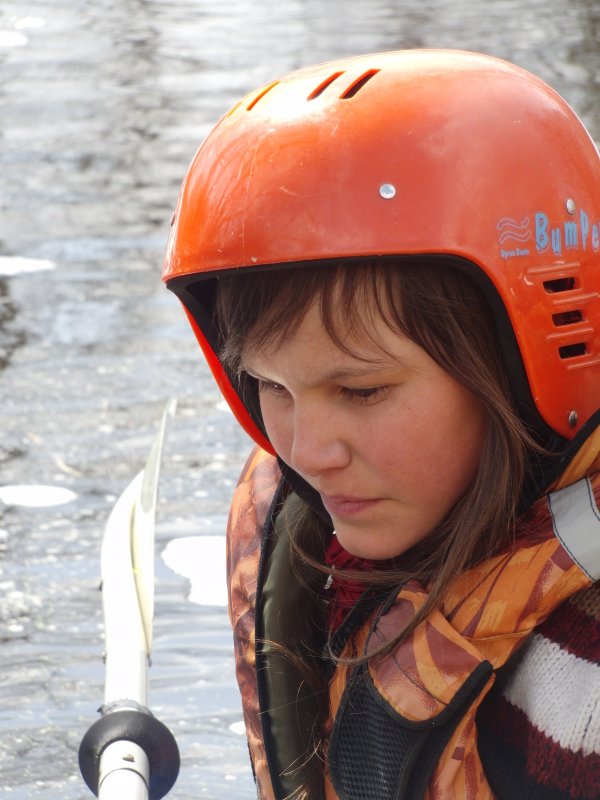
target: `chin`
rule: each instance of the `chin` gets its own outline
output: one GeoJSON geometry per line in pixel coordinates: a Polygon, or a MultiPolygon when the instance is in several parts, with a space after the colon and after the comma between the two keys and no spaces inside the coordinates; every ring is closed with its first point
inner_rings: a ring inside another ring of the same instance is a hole
{"type": "Polygon", "coordinates": [[[401,556],[409,547],[386,548],[382,546],[378,547],[372,543],[361,541],[356,541],[356,537],[350,536],[344,536],[344,534],[336,529],[336,534],[341,545],[347,552],[356,557],[367,560],[380,561],[384,561],[401,556]]]}

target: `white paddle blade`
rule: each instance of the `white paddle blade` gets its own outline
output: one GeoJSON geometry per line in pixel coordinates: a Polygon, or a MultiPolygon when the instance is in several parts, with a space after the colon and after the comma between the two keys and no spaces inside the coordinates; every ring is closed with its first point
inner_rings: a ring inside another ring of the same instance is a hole
{"type": "Polygon", "coordinates": [[[141,471],[118,499],[109,517],[104,534],[101,555],[102,594],[105,636],[105,704],[128,698],[143,705],[147,705],[147,676],[148,656],[145,631],[133,572],[131,538],[132,523],[135,506],[141,490],[143,475],[141,471]]]}
{"type": "Polygon", "coordinates": [[[155,438],[143,475],[141,490],[133,511],[132,540],[132,552],[133,568],[139,603],[145,632],[147,653],[151,652],[154,605],[155,517],[162,452],[165,438],[168,420],[174,416],[177,403],[175,399],[170,399],[163,413],[159,429],[155,438]]]}

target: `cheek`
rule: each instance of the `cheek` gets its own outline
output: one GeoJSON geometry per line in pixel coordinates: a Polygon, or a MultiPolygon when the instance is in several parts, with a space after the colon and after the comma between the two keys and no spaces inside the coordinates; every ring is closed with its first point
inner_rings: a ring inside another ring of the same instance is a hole
{"type": "Polygon", "coordinates": [[[446,494],[451,504],[464,494],[475,478],[482,456],[485,440],[487,415],[480,403],[470,395],[459,396],[454,398],[455,403],[448,403],[448,410],[443,422],[440,420],[437,430],[437,436],[432,436],[431,442],[434,448],[429,452],[432,465],[439,477],[441,494],[446,494]]]}
{"type": "Polygon", "coordinates": [[[421,402],[413,404],[401,418],[396,417],[393,429],[388,425],[388,436],[379,438],[380,464],[388,473],[403,476],[402,480],[410,480],[417,491],[461,496],[473,481],[482,456],[486,425],[486,413],[478,400],[465,390],[451,385],[445,389],[421,398],[421,402]]]}
{"type": "Polygon", "coordinates": [[[271,397],[267,392],[260,395],[260,403],[261,413],[264,425],[268,438],[277,454],[285,461],[287,461],[291,452],[293,436],[291,419],[282,407],[281,401],[276,398],[271,397]]]}

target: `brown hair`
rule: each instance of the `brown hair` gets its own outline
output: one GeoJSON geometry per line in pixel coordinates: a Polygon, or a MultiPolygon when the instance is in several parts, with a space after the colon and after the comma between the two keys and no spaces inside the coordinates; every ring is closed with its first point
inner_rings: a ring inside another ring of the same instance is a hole
{"type": "MultiPolygon", "coordinates": [[[[445,519],[428,537],[386,568],[365,573],[348,572],[347,577],[374,585],[396,586],[414,577],[429,587],[429,599],[405,629],[380,652],[389,652],[436,608],[456,575],[479,561],[509,548],[513,542],[517,513],[531,453],[539,449],[514,410],[507,375],[499,350],[498,336],[485,299],[473,281],[461,271],[442,262],[414,259],[407,261],[376,260],[358,263],[341,263],[254,273],[242,272],[219,280],[216,309],[222,344],[221,359],[231,375],[240,375],[244,351],[276,347],[295,332],[313,303],[318,303],[324,328],[337,346],[349,352],[348,342],[370,340],[374,317],[382,317],[392,330],[402,333],[424,349],[438,364],[482,402],[487,413],[483,455],[474,482],[445,519]]],[[[322,525],[308,508],[304,516],[290,524],[290,541],[300,571],[328,569],[310,554],[315,553],[315,539],[323,536],[322,525]]],[[[305,661],[308,673],[315,672],[309,658],[305,661]]],[[[316,675],[310,674],[312,685],[316,675]]]]}
{"type": "MultiPolygon", "coordinates": [[[[239,374],[244,349],[275,348],[296,331],[312,303],[318,302],[325,330],[336,345],[349,352],[348,342],[372,338],[372,320],[378,315],[393,329],[407,336],[426,351],[440,366],[476,396],[487,410],[487,426],[482,461],[473,485],[436,534],[435,550],[450,537],[462,540],[452,546],[464,554],[463,568],[503,549],[509,543],[524,481],[529,451],[536,447],[525,426],[513,409],[509,383],[499,350],[497,335],[484,296],[469,277],[445,264],[414,260],[407,262],[374,261],[355,264],[336,264],[251,273],[245,271],[220,279],[217,292],[216,311],[221,340],[221,358],[229,374],[239,374]],[[473,538],[468,535],[469,529],[478,532],[473,538]],[[460,537],[450,535],[460,529],[460,537]]],[[[430,581],[439,573],[457,574],[447,563],[447,552],[440,563],[430,565],[423,577],[430,581]]]]}

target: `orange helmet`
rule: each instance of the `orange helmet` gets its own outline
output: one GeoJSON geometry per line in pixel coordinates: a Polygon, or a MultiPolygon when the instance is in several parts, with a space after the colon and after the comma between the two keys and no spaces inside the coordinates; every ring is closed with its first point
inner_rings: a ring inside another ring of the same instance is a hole
{"type": "Polygon", "coordinates": [[[221,388],[244,427],[264,447],[270,446],[245,409],[219,364],[209,320],[216,273],[231,269],[300,264],[366,257],[432,254],[450,256],[482,286],[494,313],[515,393],[536,409],[544,427],[569,440],[600,406],[600,157],[592,140],[570,107],[548,85],[520,68],[488,56],[457,51],[425,50],[396,52],[348,58],[297,71],[248,95],[222,118],[195,155],[180,193],[164,264],[164,279],[180,298],[221,388]],[[202,279],[202,288],[189,288],[202,279]]]}

